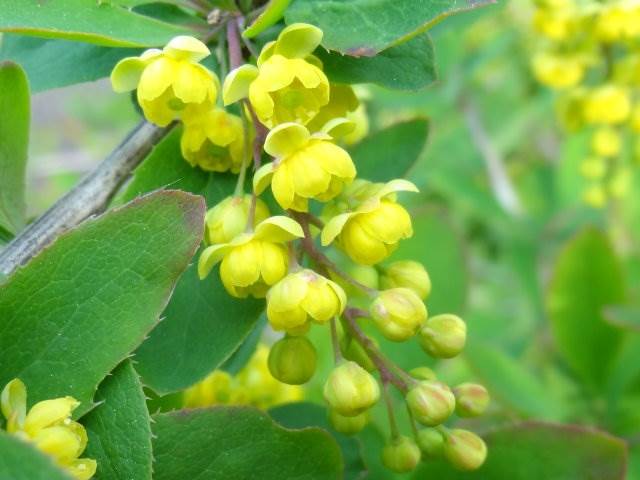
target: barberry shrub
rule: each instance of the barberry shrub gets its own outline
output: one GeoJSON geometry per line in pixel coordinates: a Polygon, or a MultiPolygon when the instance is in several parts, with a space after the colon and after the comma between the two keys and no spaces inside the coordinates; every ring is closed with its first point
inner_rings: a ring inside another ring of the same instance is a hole
{"type": "MultiPolygon", "coordinates": [[[[455,190],[467,180],[423,161],[431,121],[414,111],[425,97],[448,99],[446,88],[460,88],[460,78],[435,90],[436,60],[430,29],[460,37],[475,14],[492,15],[491,0],[170,0],[53,0],[40,2],[0,0],[0,81],[0,480],[358,479],[429,478],[623,478],[626,451],[623,441],[594,429],[524,420],[574,421],[527,369],[519,370],[508,356],[487,346],[479,328],[467,320],[467,254],[457,233],[467,219],[433,213],[443,191],[430,191],[431,182],[455,190]],[[106,159],[41,215],[30,219],[34,201],[24,193],[32,93],[101,79],[140,121],[106,159]]],[[[577,326],[563,319],[594,315],[576,306],[590,285],[600,286],[592,309],[614,305],[615,319],[626,316],[624,291],[611,246],[599,231],[587,230],[559,257],[547,301],[560,352],[587,389],[598,390],[605,382],[605,362],[594,361],[590,354],[612,357],[623,340],[614,328],[592,319],[587,346],[603,341],[601,352],[567,347],[577,326]],[[596,267],[576,273],[575,260],[592,255],[596,267]]],[[[617,157],[621,149],[620,128],[637,127],[629,89],[604,82],[580,98],[581,122],[601,126],[592,134],[595,157],[584,164],[585,176],[609,176],[600,159],[617,157]]],[[[570,0],[540,1],[531,21],[551,42],[576,35],[585,19],[599,14],[595,37],[605,46],[637,37],[635,20],[620,18],[632,2],[569,16],[577,7],[570,0]]],[[[573,100],[590,64],[581,55],[544,48],[532,60],[532,73],[541,83],[568,91],[573,100]]],[[[453,148],[439,160],[441,166],[458,162],[453,148]]],[[[550,372],[550,382],[570,391],[565,378],[550,372]]],[[[462,94],[446,108],[468,110],[462,94]]],[[[586,202],[599,207],[605,200],[587,193],[586,202]]],[[[458,76],[470,63],[462,59],[458,76]]],[[[598,410],[597,393],[589,407],[598,410]]]]}

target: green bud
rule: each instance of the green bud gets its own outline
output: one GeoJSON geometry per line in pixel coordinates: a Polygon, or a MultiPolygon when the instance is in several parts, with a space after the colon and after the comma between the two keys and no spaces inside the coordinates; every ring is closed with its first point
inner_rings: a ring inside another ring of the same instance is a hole
{"type": "MultiPolygon", "coordinates": [[[[362,367],[369,372],[373,371],[375,369],[375,365],[360,343],[351,337],[344,336],[341,341],[341,350],[344,356],[347,360],[351,360],[357,363],[362,367]]],[[[377,341],[372,339],[372,340],[377,347],[377,341]]]]}
{"type": "Polygon", "coordinates": [[[420,380],[437,380],[437,377],[435,373],[431,368],[425,367],[418,367],[409,371],[409,374],[414,378],[420,380]]]}
{"type": "Polygon", "coordinates": [[[438,457],[442,455],[445,441],[444,437],[436,428],[425,428],[418,431],[417,438],[417,443],[422,453],[428,457],[438,457]]]}
{"type": "Polygon", "coordinates": [[[373,376],[355,362],[348,361],[336,367],[329,376],[324,386],[323,394],[325,399],[332,409],[336,410],[339,414],[350,417],[358,415],[371,407],[378,401],[380,394],[378,383],[373,376]]]}
{"type": "Polygon", "coordinates": [[[370,309],[370,313],[377,326],[383,335],[390,340],[395,341],[404,341],[412,337],[418,330],[427,318],[427,310],[425,305],[415,292],[407,288],[394,288],[381,291],[371,305],[370,309]]]}
{"type": "Polygon", "coordinates": [[[271,348],[268,359],[268,367],[273,377],[282,382],[291,385],[299,385],[307,382],[313,375],[316,369],[317,356],[316,351],[312,343],[305,336],[285,336],[274,344],[271,348]]]}
{"type": "Polygon", "coordinates": [[[443,423],[453,412],[455,408],[455,397],[447,385],[438,381],[421,381],[417,385],[410,389],[406,396],[407,403],[415,419],[422,424],[428,426],[435,426],[443,423]]]}
{"type": "Polygon", "coordinates": [[[404,436],[400,436],[395,439],[392,439],[388,444],[383,447],[382,454],[382,461],[385,466],[392,471],[400,473],[409,472],[415,469],[419,462],[421,457],[420,450],[416,444],[411,438],[404,436]]]}
{"type": "Polygon", "coordinates": [[[352,435],[361,431],[368,423],[368,413],[364,412],[358,415],[349,417],[342,415],[334,410],[329,410],[329,419],[330,423],[335,430],[346,435],[352,435]]]}
{"type": "Polygon", "coordinates": [[[482,415],[488,406],[490,401],[490,397],[486,388],[482,385],[470,383],[464,383],[452,389],[456,399],[456,413],[461,417],[474,417],[482,415]]]}
{"type": "Polygon", "coordinates": [[[457,469],[468,471],[477,469],[484,463],[487,453],[487,448],[485,442],[478,436],[472,432],[460,429],[454,429],[446,435],[444,447],[444,455],[449,462],[457,469]]]}
{"type": "Polygon", "coordinates": [[[383,273],[380,277],[380,286],[384,289],[389,289],[399,287],[409,288],[417,294],[421,299],[426,300],[431,292],[431,280],[424,266],[418,262],[408,260],[403,261],[397,261],[392,263],[383,269],[383,273]]]}
{"type": "MultiPolygon", "coordinates": [[[[347,274],[361,284],[369,288],[377,289],[379,284],[379,274],[375,267],[364,265],[360,265],[352,262],[346,269],[347,274]]],[[[354,288],[357,292],[361,293],[360,289],[354,288]]]]}
{"type": "MultiPolygon", "coordinates": [[[[227,243],[246,230],[252,197],[251,195],[247,194],[243,196],[228,196],[208,211],[205,218],[205,238],[207,243],[212,244],[227,243]]],[[[261,200],[257,198],[254,220],[254,226],[270,216],[268,206],[261,200]]]]}
{"type": "Polygon", "coordinates": [[[420,342],[423,349],[430,355],[436,358],[452,358],[458,355],[464,348],[466,341],[466,325],[460,317],[452,314],[441,314],[428,319],[420,331],[420,342]]]}

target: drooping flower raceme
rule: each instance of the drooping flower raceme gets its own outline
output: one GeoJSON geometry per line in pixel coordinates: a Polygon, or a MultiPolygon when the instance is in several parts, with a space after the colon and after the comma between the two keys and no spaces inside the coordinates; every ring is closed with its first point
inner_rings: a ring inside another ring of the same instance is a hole
{"type": "Polygon", "coordinates": [[[397,203],[395,193],[401,191],[417,192],[417,188],[411,182],[399,179],[383,184],[374,184],[361,180],[355,182],[330,206],[324,212],[328,216],[343,210],[347,211],[331,217],[323,228],[321,237],[323,245],[328,245],[337,240],[339,247],[346,252],[348,256],[356,262],[370,266],[381,261],[397,248],[398,242],[402,239],[410,237],[413,233],[411,219],[407,211],[397,203]]]}
{"type": "Polygon", "coordinates": [[[71,419],[72,413],[80,404],[77,400],[70,396],[37,402],[27,413],[27,394],[25,385],[20,379],[14,379],[5,386],[0,397],[0,404],[3,415],[7,421],[6,426],[7,432],[29,442],[33,443],[37,448],[53,458],[58,465],[69,473],[76,480],[89,480],[95,473],[97,465],[96,460],[85,458],[79,458],[87,444],[87,435],[84,427],[79,423],[71,419]]]}
{"type": "Polygon", "coordinates": [[[209,273],[215,264],[221,261],[220,276],[223,284],[230,295],[242,298],[252,295],[257,298],[261,298],[265,296],[269,288],[284,277],[288,271],[289,257],[284,243],[305,236],[299,224],[290,218],[282,216],[275,216],[267,219],[258,224],[253,232],[240,234],[228,243],[212,245],[204,250],[199,258],[198,271],[200,278],[205,278],[209,273]]]}
{"type": "MultiPolygon", "coordinates": [[[[193,37],[179,36],[171,40],[163,49],[149,49],[138,57],[128,57],[118,62],[111,74],[111,82],[115,92],[125,92],[137,89],[137,98],[146,118],[156,125],[165,126],[175,119],[182,118],[187,106],[198,107],[198,111],[205,111],[213,107],[219,90],[219,81],[216,75],[198,62],[208,56],[210,52],[206,45],[193,37]]],[[[192,116],[197,111],[192,109],[192,116]]]]}
{"type": "Polygon", "coordinates": [[[274,128],[267,137],[265,144],[265,150],[274,157],[274,161],[261,167],[254,176],[254,188],[257,194],[262,193],[270,182],[274,196],[282,208],[306,212],[308,208],[308,199],[328,201],[340,193],[346,184],[350,183],[356,175],[356,169],[348,153],[343,149],[332,142],[332,137],[326,133],[311,134],[304,126],[293,123],[287,123],[274,128]]]}

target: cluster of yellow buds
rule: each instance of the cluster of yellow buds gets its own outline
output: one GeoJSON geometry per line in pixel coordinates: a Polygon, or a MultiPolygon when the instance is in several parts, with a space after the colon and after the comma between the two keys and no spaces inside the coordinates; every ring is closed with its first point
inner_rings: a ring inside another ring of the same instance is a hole
{"type": "Polygon", "coordinates": [[[267,409],[282,404],[303,400],[304,393],[301,387],[280,382],[273,377],[268,366],[269,347],[264,344],[260,343],[250,360],[235,376],[222,370],[215,370],[203,380],[185,391],[183,395],[183,402],[185,407],[192,408],[216,405],[251,405],[263,409],[267,409]]]}
{"type": "Polygon", "coordinates": [[[583,201],[595,208],[604,207],[609,200],[624,197],[630,188],[632,163],[640,161],[640,140],[636,138],[640,130],[640,103],[634,103],[640,92],[640,56],[636,46],[640,38],[640,3],[636,0],[606,0],[602,1],[572,0],[537,0],[533,20],[539,39],[532,61],[533,72],[538,81],[558,91],[558,113],[561,120],[569,130],[587,129],[591,136],[590,154],[580,164],[580,173],[589,182],[583,193],[583,201]]]}
{"type": "Polygon", "coordinates": [[[186,160],[202,169],[239,172],[236,192],[210,209],[206,216],[205,243],[197,265],[200,278],[205,279],[214,269],[229,295],[239,298],[252,297],[266,299],[266,315],[272,329],[284,334],[268,351],[261,345],[255,359],[235,378],[219,370],[184,394],[187,407],[219,403],[249,403],[264,407],[285,400],[293,400],[302,385],[315,375],[318,352],[306,334],[316,325],[328,331],[334,350],[335,367],[327,379],[323,390],[332,425],[342,433],[358,433],[368,422],[368,410],[383,396],[388,400],[391,431],[389,444],[381,454],[386,465],[396,471],[410,471],[423,458],[440,453],[461,469],[479,468],[487,452],[481,438],[470,432],[446,429],[442,424],[455,413],[462,417],[482,414],[490,398],[482,386],[463,385],[453,390],[434,376],[414,378],[383,356],[375,340],[363,332],[362,325],[370,322],[388,339],[400,343],[416,337],[427,353],[437,359],[458,356],[465,344],[466,326],[458,316],[447,314],[429,318],[424,302],[432,289],[429,275],[422,265],[411,260],[382,264],[413,231],[410,215],[397,198],[400,192],[418,192],[414,184],[400,178],[382,184],[356,178],[356,166],[344,146],[366,134],[363,111],[351,86],[332,84],[323,71],[322,62],[312,53],[321,43],[323,31],[311,25],[295,24],[285,27],[276,39],[264,45],[254,65],[237,62],[241,44],[233,27],[227,32],[232,68],[221,86],[224,107],[239,103],[242,119],[238,121],[213,105],[218,87],[217,79],[196,64],[207,48],[184,36],[172,41],[165,49],[120,62],[111,76],[118,90],[138,87],[138,98],[148,119],[160,124],[179,118],[185,125],[181,146],[186,160]],[[398,434],[387,388],[392,384],[404,394],[416,435],[413,439],[398,434]],[[371,284],[366,286],[336,265],[324,251],[330,247],[341,251],[355,266],[370,270],[371,284]],[[260,197],[269,187],[281,212],[275,215],[260,197]],[[186,94],[182,86],[189,71],[196,93],[186,94]],[[245,174],[253,168],[252,193],[245,193],[245,174]],[[360,302],[364,297],[369,309],[361,310],[349,304],[350,298],[360,302]],[[415,421],[430,428],[418,431],[415,421]],[[296,390],[281,391],[282,383],[296,390]],[[264,152],[272,159],[262,165],[264,152]],[[161,80],[152,77],[168,75],[161,80]]]}
{"type": "Polygon", "coordinates": [[[79,423],[71,419],[72,412],[79,406],[79,402],[70,396],[37,402],[27,411],[27,392],[24,383],[18,379],[14,379],[6,385],[0,396],[0,405],[2,413],[6,420],[6,431],[22,440],[32,443],[37,448],[54,459],[55,463],[77,480],[88,480],[96,473],[97,464],[95,460],[87,458],[79,458],[88,443],[87,434],[84,427],[79,423]]]}

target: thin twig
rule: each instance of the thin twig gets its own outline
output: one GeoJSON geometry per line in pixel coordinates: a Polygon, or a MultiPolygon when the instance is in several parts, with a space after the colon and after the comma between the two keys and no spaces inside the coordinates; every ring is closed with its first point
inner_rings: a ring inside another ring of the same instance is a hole
{"type": "Polygon", "coordinates": [[[481,120],[480,115],[476,106],[470,99],[466,98],[461,101],[461,105],[465,120],[473,141],[485,162],[492,190],[497,201],[506,212],[514,216],[518,216],[522,214],[522,206],[510,179],[506,172],[503,159],[491,141],[489,136],[481,120]]]}
{"type": "Polygon", "coordinates": [[[87,175],[69,192],[61,198],[39,218],[29,225],[0,252],[0,272],[7,275],[26,262],[65,231],[75,226],[90,216],[102,212],[108,205],[113,196],[130,175],[132,171],[147,155],[156,143],[166,135],[174,125],[162,129],[144,121],[139,123],[113,152],[91,172],[87,175]]]}

